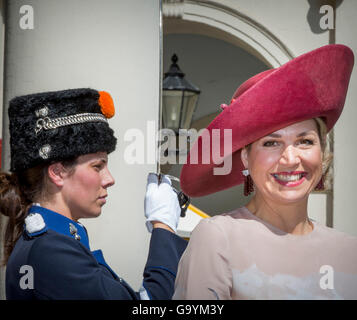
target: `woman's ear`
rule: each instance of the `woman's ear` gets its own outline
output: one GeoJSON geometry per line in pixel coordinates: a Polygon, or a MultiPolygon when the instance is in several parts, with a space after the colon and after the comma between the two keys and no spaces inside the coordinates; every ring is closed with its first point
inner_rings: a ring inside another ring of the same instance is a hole
{"type": "Polygon", "coordinates": [[[241,153],[241,160],[245,168],[248,168],[248,152],[247,148],[242,148],[241,153]]]}
{"type": "Polygon", "coordinates": [[[50,165],[49,164],[48,170],[48,174],[49,178],[53,184],[54,183],[57,187],[61,187],[63,186],[64,178],[66,175],[66,171],[64,167],[61,162],[57,162],[50,165]]]}

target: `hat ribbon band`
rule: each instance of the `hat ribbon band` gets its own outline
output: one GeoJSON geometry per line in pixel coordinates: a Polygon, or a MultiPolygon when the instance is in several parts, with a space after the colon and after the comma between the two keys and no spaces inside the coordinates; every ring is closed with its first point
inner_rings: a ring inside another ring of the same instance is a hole
{"type": "Polygon", "coordinates": [[[42,129],[46,130],[50,130],[65,126],[72,125],[89,122],[102,122],[109,123],[104,115],[97,113],[81,113],[83,114],[78,114],[52,119],[48,117],[42,118],[37,120],[35,131],[37,135],[42,129]]]}

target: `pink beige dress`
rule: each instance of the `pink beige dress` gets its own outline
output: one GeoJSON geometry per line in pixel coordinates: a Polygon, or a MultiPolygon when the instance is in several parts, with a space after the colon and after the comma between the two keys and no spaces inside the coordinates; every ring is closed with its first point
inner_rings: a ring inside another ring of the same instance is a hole
{"type": "Polygon", "coordinates": [[[313,222],[313,231],[305,235],[294,235],[286,233],[257,217],[246,208],[242,207],[230,213],[216,216],[201,221],[193,232],[186,250],[180,260],[173,299],[337,299],[357,299],[357,238],[313,222]]]}

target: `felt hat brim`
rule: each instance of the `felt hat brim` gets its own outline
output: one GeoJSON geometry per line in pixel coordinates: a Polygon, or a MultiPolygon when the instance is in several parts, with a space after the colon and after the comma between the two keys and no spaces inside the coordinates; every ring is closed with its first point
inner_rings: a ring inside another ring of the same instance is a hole
{"type": "Polygon", "coordinates": [[[220,129],[220,155],[232,156],[232,169],[229,174],[221,175],[214,174],[214,168],[222,167],[222,164],[215,164],[213,160],[212,147],[212,139],[210,139],[210,163],[202,163],[202,154],[208,150],[201,135],[197,140],[187,158],[187,163],[183,167],[181,172],[180,181],[182,191],[192,197],[205,196],[240,184],[245,180],[241,172],[244,168],[240,154],[241,149],[247,145],[271,133],[295,123],[309,119],[320,117],[325,121],[328,131],[332,129],[343,109],[354,61],[354,55],[349,47],[342,45],[327,45],[297,57],[278,68],[265,71],[249,79],[238,88],[233,97],[232,103],[228,106],[208,125],[207,129],[211,138],[213,130],[220,129]],[[232,129],[232,145],[231,152],[224,154],[224,138],[223,129],[232,129]],[[191,163],[191,159],[198,159],[198,163],[191,163]]]}

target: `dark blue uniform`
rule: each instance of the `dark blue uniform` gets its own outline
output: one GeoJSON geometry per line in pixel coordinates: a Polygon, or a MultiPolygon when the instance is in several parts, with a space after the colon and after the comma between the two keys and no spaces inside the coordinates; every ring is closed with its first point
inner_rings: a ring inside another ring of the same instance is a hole
{"type": "MultiPolygon", "coordinates": [[[[45,227],[38,231],[29,233],[26,228],[16,244],[8,261],[6,272],[6,293],[7,299],[123,299],[127,300],[140,299],[140,294],[132,289],[122,278],[118,277],[105,261],[101,250],[90,251],[88,236],[84,226],[71,220],[64,216],[50,210],[37,206],[32,206],[29,212],[41,214],[45,223],[45,227]]],[[[144,270],[143,287],[150,299],[172,299],[178,262],[186,246],[187,242],[176,235],[164,229],[157,228],[152,231],[148,259],[144,270]]]]}

